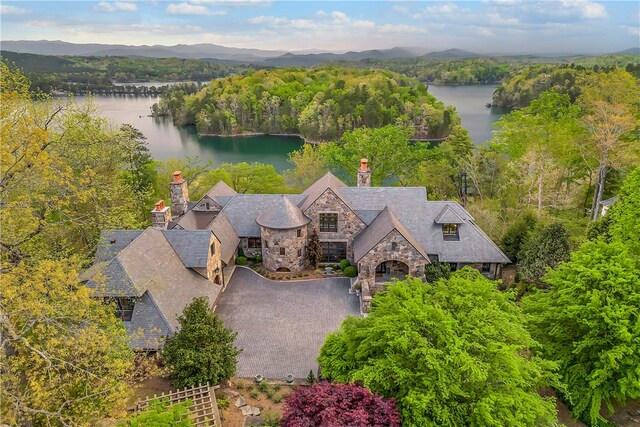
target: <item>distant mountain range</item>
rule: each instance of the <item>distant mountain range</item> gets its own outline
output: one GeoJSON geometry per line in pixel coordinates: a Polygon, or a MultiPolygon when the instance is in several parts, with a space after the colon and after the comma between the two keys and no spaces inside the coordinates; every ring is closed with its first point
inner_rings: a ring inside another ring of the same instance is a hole
{"type": "MultiPolygon", "coordinates": [[[[242,48],[233,48],[212,44],[204,44],[164,46],[160,45],[148,46],[113,45],[103,44],[77,44],[60,41],[23,41],[6,41],[0,42],[0,50],[7,51],[45,55],[100,56],[118,56],[164,58],[170,57],[177,58],[202,59],[212,63],[231,64],[257,64],[277,67],[290,66],[312,66],[322,63],[338,61],[359,61],[365,59],[383,59],[416,57],[461,59],[488,56],[459,49],[451,49],[435,52],[430,52],[423,48],[398,47],[390,49],[369,50],[357,52],[351,51],[339,54],[335,53],[308,53],[300,52],[296,53],[276,50],[266,50],[242,48]]],[[[615,54],[640,54],[640,48],[631,48],[615,54]]]]}

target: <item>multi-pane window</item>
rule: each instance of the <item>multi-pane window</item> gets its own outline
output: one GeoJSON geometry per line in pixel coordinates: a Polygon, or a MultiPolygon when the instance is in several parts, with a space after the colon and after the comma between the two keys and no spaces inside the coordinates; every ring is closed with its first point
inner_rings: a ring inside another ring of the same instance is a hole
{"type": "Polygon", "coordinates": [[[299,229],[297,231],[297,237],[299,237],[297,238],[302,237],[302,231],[303,230],[299,229]]]}
{"type": "Polygon", "coordinates": [[[135,298],[120,297],[116,297],[118,298],[114,298],[116,305],[116,316],[124,321],[131,321],[132,317],[133,310],[135,305],[135,298]]]}
{"type": "Polygon", "coordinates": [[[338,213],[319,213],[320,232],[338,232],[338,213]]]}
{"type": "Polygon", "coordinates": [[[212,243],[210,247],[210,252],[212,255],[215,254],[215,243],[212,243]]]}
{"type": "Polygon", "coordinates": [[[280,247],[280,255],[285,255],[286,253],[286,251],[284,247],[280,247]]]}
{"type": "Polygon", "coordinates": [[[249,237],[248,240],[248,248],[253,249],[261,248],[262,242],[261,238],[257,237],[249,237]]]}
{"type": "Polygon", "coordinates": [[[302,255],[302,249],[298,249],[298,257],[301,257],[302,255]]]}
{"type": "Polygon", "coordinates": [[[398,250],[397,249],[397,244],[396,242],[392,242],[391,246],[391,250],[394,251],[398,250]]]}
{"type": "Polygon", "coordinates": [[[458,225],[459,224],[442,224],[442,231],[444,240],[459,240],[458,225]]]}
{"type": "Polygon", "coordinates": [[[491,269],[491,263],[483,263],[482,265],[481,272],[484,273],[490,273],[491,269]]]}
{"type": "Polygon", "coordinates": [[[338,262],[341,260],[346,258],[346,242],[321,242],[322,252],[322,262],[338,262]]]}

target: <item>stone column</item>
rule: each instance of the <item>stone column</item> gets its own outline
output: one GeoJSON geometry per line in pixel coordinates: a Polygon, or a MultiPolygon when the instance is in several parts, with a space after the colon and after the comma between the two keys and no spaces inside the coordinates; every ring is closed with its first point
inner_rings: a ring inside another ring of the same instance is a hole
{"type": "Polygon", "coordinates": [[[172,181],[170,184],[170,190],[172,207],[171,209],[173,216],[180,216],[187,212],[187,203],[189,199],[187,182],[181,175],[181,171],[175,171],[172,177],[172,181]]]}

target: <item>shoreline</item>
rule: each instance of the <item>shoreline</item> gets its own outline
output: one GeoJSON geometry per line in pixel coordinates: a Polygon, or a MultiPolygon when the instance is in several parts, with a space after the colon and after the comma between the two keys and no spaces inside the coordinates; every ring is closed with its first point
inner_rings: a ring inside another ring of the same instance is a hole
{"type": "Polygon", "coordinates": [[[302,139],[304,143],[313,144],[320,144],[326,141],[317,141],[311,140],[307,138],[302,135],[294,133],[276,133],[254,132],[241,132],[243,133],[231,134],[226,134],[204,133],[198,133],[198,137],[211,137],[232,138],[239,137],[262,136],[273,136],[296,137],[302,139]]]}

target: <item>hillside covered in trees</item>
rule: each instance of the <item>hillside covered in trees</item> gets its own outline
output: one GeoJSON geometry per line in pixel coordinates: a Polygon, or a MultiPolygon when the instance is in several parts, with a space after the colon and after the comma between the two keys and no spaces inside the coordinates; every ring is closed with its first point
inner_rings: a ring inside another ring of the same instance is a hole
{"type": "Polygon", "coordinates": [[[206,81],[242,72],[251,67],[243,65],[227,65],[213,64],[206,61],[191,59],[99,56],[60,56],[40,55],[2,51],[2,62],[13,64],[22,70],[31,82],[31,90],[45,92],[60,91],[78,94],[90,93],[160,93],[160,86],[153,88],[135,88],[134,83],[147,82],[206,81]],[[133,83],[127,86],[118,86],[113,83],[133,83]]]}
{"type": "Polygon", "coordinates": [[[430,139],[446,137],[459,120],[453,108],[447,107],[428,94],[426,88],[417,81],[386,70],[359,70],[327,67],[309,70],[297,69],[260,70],[213,81],[196,94],[189,97],[179,89],[165,94],[152,110],[154,114],[170,114],[177,125],[196,124],[199,133],[231,135],[247,132],[282,133],[296,133],[312,140],[324,141],[337,139],[346,131],[365,126],[373,128],[399,123],[415,128],[414,139],[430,139]]]}
{"type": "MultiPolygon", "coordinates": [[[[573,64],[540,65],[530,66],[510,74],[510,77],[497,88],[493,96],[493,105],[497,107],[510,108],[522,108],[528,106],[531,101],[538,98],[542,92],[549,90],[569,95],[571,101],[575,101],[580,94],[580,88],[587,77],[602,72],[611,72],[619,68],[615,64],[606,66],[595,64],[585,66],[572,63],[573,64]]],[[[636,63],[630,62],[620,68],[624,69],[636,78],[640,77],[640,59],[635,57],[636,63]]]]}

